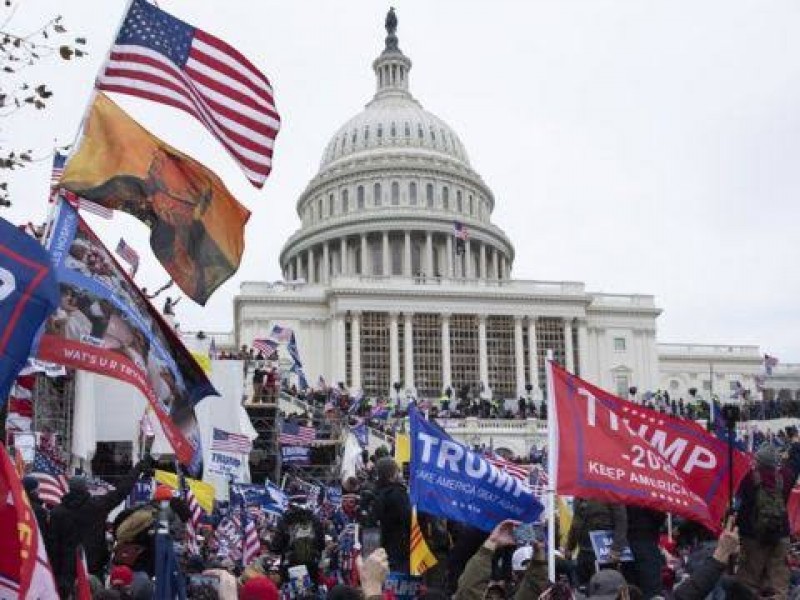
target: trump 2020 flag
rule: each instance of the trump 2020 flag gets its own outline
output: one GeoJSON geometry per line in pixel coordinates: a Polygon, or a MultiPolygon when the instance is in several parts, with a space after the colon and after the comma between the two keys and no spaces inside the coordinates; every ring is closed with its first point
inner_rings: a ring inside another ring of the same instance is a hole
{"type": "Polygon", "coordinates": [[[728,504],[728,478],[733,476],[734,490],[749,469],[749,458],[735,450],[732,476],[728,465],[727,445],[691,421],[674,418],[620,399],[574,376],[551,361],[558,439],[556,485],[558,494],[641,506],[680,515],[703,524],[713,530],[718,530],[728,504]]]}
{"type": "Polygon", "coordinates": [[[38,357],[44,360],[85,370],[121,380],[133,385],[145,395],[178,459],[194,473],[198,473],[202,463],[201,441],[194,406],[205,397],[218,394],[203,371],[172,329],[149,302],[74,208],[65,202],[59,202],[48,247],[57,276],[61,295],[59,308],[47,320],[38,350],[38,357]]]}
{"type": "Polygon", "coordinates": [[[16,377],[31,353],[37,331],[45,320],[58,305],[58,287],[47,252],[37,241],[3,219],[0,219],[0,408],[4,405],[16,377]]]}
{"type": "Polygon", "coordinates": [[[485,457],[454,440],[435,425],[425,420],[414,406],[409,409],[411,445],[410,487],[411,502],[419,511],[465,523],[485,531],[491,531],[500,521],[512,519],[524,522],[535,522],[544,506],[535,498],[529,485],[489,462],[485,457]]]}

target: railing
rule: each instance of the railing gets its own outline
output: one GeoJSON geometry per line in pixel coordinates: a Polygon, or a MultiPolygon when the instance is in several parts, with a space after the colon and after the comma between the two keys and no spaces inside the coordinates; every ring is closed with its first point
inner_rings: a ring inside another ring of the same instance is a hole
{"type": "Polygon", "coordinates": [[[679,344],[661,343],[657,345],[658,354],[668,356],[680,356],[684,355],[693,356],[743,357],[749,358],[760,359],[761,355],[759,351],[759,347],[755,345],[721,345],[699,344],[679,344]]]}
{"type": "Polygon", "coordinates": [[[624,294],[591,293],[593,307],[634,307],[655,308],[655,301],[654,296],[650,295],[632,294],[628,295],[624,294]]]}
{"type": "Polygon", "coordinates": [[[497,434],[524,435],[539,435],[547,432],[547,421],[538,419],[481,419],[474,417],[467,417],[462,419],[437,419],[437,423],[446,430],[455,433],[497,434]]]}

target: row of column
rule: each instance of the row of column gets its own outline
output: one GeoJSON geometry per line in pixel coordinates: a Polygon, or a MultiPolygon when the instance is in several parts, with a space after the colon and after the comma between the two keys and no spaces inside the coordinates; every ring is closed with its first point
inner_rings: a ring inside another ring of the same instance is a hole
{"type": "MultiPolygon", "coordinates": [[[[360,245],[361,263],[360,273],[355,263],[355,256],[349,249],[347,236],[340,238],[338,242],[330,240],[322,243],[321,267],[317,275],[316,263],[318,256],[318,246],[311,247],[289,259],[285,268],[284,276],[288,281],[303,278],[309,283],[328,283],[332,275],[343,274],[373,275],[367,233],[359,235],[360,245]],[[330,247],[339,245],[338,252],[330,247]]],[[[510,264],[506,257],[493,246],[477,241],[466,240],[464,255],[454,254],[453,236],[447,235],[444,243],[443,277],[478,278],[488,278],[489,267],[495,278],[510,279],[510,264]],[[478,244],[477,258],[474,264],[472,258],[472,244],[478,244]]],[[[433,232],[426,232],[424,247],[420,262],[420,269],[431,277],[434,273],[434,252],[442,249],[441,245],[434,247],[433,232]]],[[[404,231],[404,236],[402,256],[402,276],[409,277],[417,274],[412,272],[412,254],[411,231],[404,231]]],[[[382,233],[382,257],[381,274],[391,274],[390,232],[386,231],[382,233]]]]}
{"type": "MultiPolygon", "coordinates": [[[[514,343],[516,386],[518,396],[524,394],[527,382],[535,389],[540,387],[538,368],[538,350],[536,326],[536,317],[528,317],[514,316],[514,343]],[[530,380],[526,377],[524,356],[523,327],[527,327],[528,339],[528,358],[530,380]]],[[[360,350],[360,327],[361,313],[355,310],[351,314],[351,360],[352,370],[350,386],[359,390],[362,386],[360,350]]],[[[404,370],[405,380],[403,384],[406,388],[415,387],[413,347],[413,313],[402,313],[404,333],[404,370]]],[[[399,340],[400,313],[389,312],[390,382],[400,381],[399,340]]],[[[441,314],[442,381],[443,388],[452,387],[451,365],[450,314],[441,314]]],[[[345,338],[344,315],[337,315],[334,319],[334,344],[338,344],[339,351],[331,354],[338,357],[335,376],[337,381],[345,381],[345,338]]],[[[481,381],[489,386],[488,358],[486,326],[487,315],[479,315],[479,376],[481,381]]],[[[564,328],[566,367],[570,372],[575,372],[573,340],[573,320],[564,319],[564,328]]],[[[578,339],[579,363],[586,366],[587,344],[587,330],[585,321],[578,321],[578,339]]]]}

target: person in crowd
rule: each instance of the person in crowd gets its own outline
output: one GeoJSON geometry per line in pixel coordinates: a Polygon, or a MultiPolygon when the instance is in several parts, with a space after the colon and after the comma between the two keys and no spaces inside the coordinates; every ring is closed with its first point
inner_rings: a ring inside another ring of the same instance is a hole
{"type": "Polygon", "coordinates": [[[379,459],[376,464],[377,478],[377,486],[370,516],[372,521],[380,526],[381,534],[381,546],[386,550],[391,570],[405,573],[409,572],[410,548],[411,507],[407,489],[402,482],[398,466],[394,459],[387,456],[379,459]]]}
{"type": "MultiPolygon", "coordinates": [[[[756,453],[756,467],[746,475],[739,488],[739,509],[737,522],[741,538],[741,549],[736,579],[757,594],[768,589],[776,598],[787,598],[790,574],[786,561],[789,549],[789,524],[787,507],[790,494],[798,473],[790,462],[784,465],[777,450],[772,444],[763,444],[756,453]]],[[[797,441],[789,451],[790,455],[797,452],[797,441]]]]}
{"type": "Polygon", "coordinates": [[[22,478],[23,487],[34,512],[42,539],[48,552],[50,547],[50,513],[39,496],[38,490],[39,482],[35,477],[29,475],[22,478]]]}
{"type": "Polygon", "coordinates": [[[87,481],[84,477],[77,476],[69,479],[69,491],[64,495],[60,504],[53,509],[50,522],[51,539],[50,554],[51,564],[58,588],[64,598],[69,598],[74,591],[76,564],[75,559],[78,545],[84,548],[89,573],[97,576],[102,579],[109,557],[109,552],[105,537],[106,523],[109,513],[127,497],[142,472],[153,467],[153,458],[147,455],[126,476],[121,479],[115,489],[104,494],[93,496],[89,493],[87,481]]]}
{"type": "Polygon", "coordinates": [[[589,533],[593,531],[601,530],[612,531],[611,564],[618,563],[622,551],[627,545],[627,513],[624,505],[606,503],[595,500],[575,498],[574,517],[568,534],[564,556],[569,559],[574,549],[579,548],[576,572],[579,584],[587,585],[595,569],[596,556],[592,546],[589,533]]]}
{"type": "Polygon", "coordinates": [[[315,585],[319,582],[318,566],[325,546],[324,535],[324,530],[318,517],[306,507],[298,503],[292,503],[279,521],[270,546],[271,551],[281,556],[282,575],[284,580],[288,580],[288,567],[303,565],[307,567],[310,578],[315,585]]]}
{"type": "Polygon", "coordinates": [[[666,521],[666,514],[646,508],[634,506],[627,506],[627,540],[635,560],[623,564],[623,570],[629,583],[637,586],[642,592],[646,600],[662,594],[662,569],[664,565],[664,560],[659,547],[659,539],[662,528],[666,521]]]}

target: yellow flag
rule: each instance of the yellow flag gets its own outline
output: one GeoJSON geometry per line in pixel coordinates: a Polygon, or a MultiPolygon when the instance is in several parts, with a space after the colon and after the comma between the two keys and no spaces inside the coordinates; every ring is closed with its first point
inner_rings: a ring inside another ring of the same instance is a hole
{"type": "Polygon", "coordinates": [[[397,433],[395,437],[395,460],[399,465],[403,465],[405,463],[410,462],[410,436],[406,433],[397,433]]]}
{"type": "MultiPolygon", "coordinates": [[[[215,490],[213,485],[195,479],[185,478],[187,484],[193,493],[201,507],[210,515],[213,511],[213,506],[215,495],[215,490]]],[[[164,484],[177,490],[179,486],[177,475],[173,473],[160,470],[155,470],[155,479],[159,482],[164,484]]]]}
{"type": "Polygon", "coordinates": [[[572,512],[563,497],[557,497],[557,510],[559,522],[560,539],[558,542],[561,547],[566,547],[566,542],[573,518],[572,512]]]}
{"type": "Polygon", "coordinates": [[[210,358],[207,353],[199,352],[192,352],[191,354],[203,371],[207,374],[211,374],[212,367],[210,358]]]}
{"type": "Polygon", "coordinates": [[[415,506],[412,513],[411,536],[410,571],[411,576],[420,576],[438,563],[437,559],[429,547],[423,535],[418,522],[416,507],[415,506]]]}

